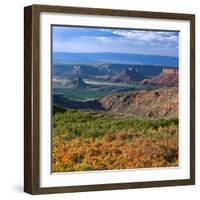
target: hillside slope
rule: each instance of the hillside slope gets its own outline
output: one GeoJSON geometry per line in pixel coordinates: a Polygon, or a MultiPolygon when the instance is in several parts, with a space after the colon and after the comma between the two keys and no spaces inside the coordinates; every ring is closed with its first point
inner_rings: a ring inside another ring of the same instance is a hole
{"type": "Polygon", "coordinates": [[[141,82],[141,84],[145,85],[164,86],[178,86],[178,70],[176,69],[163,69],[162,73],[150,79],[146,79],[141,82]]]}
{"type": "Polygon", "coordinates": [[[174,118],[178,117],[178,88],[176,87],[171,87],[169,88],[163,88],[149,91],[133,92],[124,93],[111,95],[101,98],[99,101],[104,109],[111,112],[116,113],[128,114],[133,115],[138,117],[153,118],[174,118]]]}

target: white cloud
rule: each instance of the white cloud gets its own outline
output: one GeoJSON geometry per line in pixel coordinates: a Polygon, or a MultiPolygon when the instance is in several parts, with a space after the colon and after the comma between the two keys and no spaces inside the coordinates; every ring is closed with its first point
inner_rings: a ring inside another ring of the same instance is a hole
{"type": "Polygon", "coordinates": [[[159,45],[161,42],[165,43],[177,44],[178,40],[178,34],[170,32],[151,31],[129,30],[131,31],[123,30],[114,30],[113,33],[122,37],[124,37],[130,40],[137,42],[137,41],[141,41],[145,43],[146,42],[154,42],[155,45],[156,43],[157,41],[159,45]]]}
{"type": "Polygon", "coordinates": [[[116,29],[98,29],[98,31],[95,28],[95,32],[87,34],[84,34],[88,31],[85,31],[83,35],[80,30],[78,37],[75,30],[72,31],[76,34],[73,34],[74,37],[68,34],[66,37],[65,33],[63,36],[64,40],[59,40],[53,39],[53,51],[72,52],[120,52],[129,53],[148,54],[161,55],[178,56],[178,34],[174,32],[158,31],[138,30],[116,29]],[[103,33],[98,32],[103,32],[103,33]]]}
{"type": "Polygon", "coordinates": [[[97,37],[91,37],[94,39],[98,40],[102,42],[107,42],[111,41],[112,38],[111,37],[99,36],[97,37]]]}

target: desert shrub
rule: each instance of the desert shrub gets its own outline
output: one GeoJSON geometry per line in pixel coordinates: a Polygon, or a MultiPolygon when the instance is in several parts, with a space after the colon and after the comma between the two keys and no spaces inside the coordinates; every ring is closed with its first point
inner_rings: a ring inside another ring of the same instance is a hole
{"type": "Polygon", "coordinates": [[[117,169],[121,169],[142,168],[165,167],[178,166],[178,136],[173,136],[170,138],[165,139],[149,138],[150,137],[143,138],[139,134],[123,131],[113,134],[106,133],[101,139],[85,139],[80,137],[67,141],[53,139],[53,172],[66,171],[79,171],[94,170],[117,169]],[[127,139],[129,140],[127,143],[127,139]]]}
{"type": "Polygon", "coordinates": [[[139,119],[131,117],[123,118],[116,117],[110,114],[90,112],[86,112],[70,110],[62,113],[56,113],[53,118],[52,159],[53,172],[98,170],[113,169],[136,168],[163,167],[178,166],[178,119],[139,119]]]}
{"type": "MultiPolygon", "coordinates": [[[[91,137],[94,138],[103,136],[105,132],[115,133],[121,130],[127,130],[131,129],[134,131],[142,131],[146,135],[154,135],[154,132],[158,130],[163,133],[165,128],[174,125],[174,127],[177,127],[178,123],[178,119],[159,119],[155,120],[151,119],[141,119],[131,118],[119,119],[105,114],[93,113],[77,111],[67,111],[63,113],[56,113],[53,118],[53,135],[62,135],[68,133],[68,138],[74,138],[80,136],[87,138],[91,137]]],[[[175,128],[173,132],[177,132],[176,128],[175,128]]]]}

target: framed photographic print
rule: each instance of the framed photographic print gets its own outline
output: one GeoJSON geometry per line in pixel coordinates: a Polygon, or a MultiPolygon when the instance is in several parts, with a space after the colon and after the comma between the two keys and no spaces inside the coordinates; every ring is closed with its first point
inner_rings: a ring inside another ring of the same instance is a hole
{"type": "Polygon", "coordinates": [[[183,14],[86,8],[40,5],[33,5],[25,8],[24,17],[24,70],[25,80],[24,89],[25,93],[24,162],[24,191],[33,194],[72,192],[164,186],[190,185],[195,183],[195,16],[191,14],[183,14]]]}

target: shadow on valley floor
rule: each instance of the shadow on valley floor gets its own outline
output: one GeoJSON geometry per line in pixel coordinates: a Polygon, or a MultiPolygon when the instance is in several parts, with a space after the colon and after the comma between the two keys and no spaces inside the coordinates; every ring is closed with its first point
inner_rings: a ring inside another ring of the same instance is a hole
{"type": "Polygon", "coordinates": [[[72,100],[67,98],[62,95],[58,94],[54,94],[53,97],[53,102],[54,106],[53,110],[54,114],[56,112],[60,112],[65,111],[65,108],[74,109],[82,109],[86,110],[88,109],[92,110],[101,111],[105,110],[105,109],[102,105],[98,100],[84,101],[72,100]]]}

